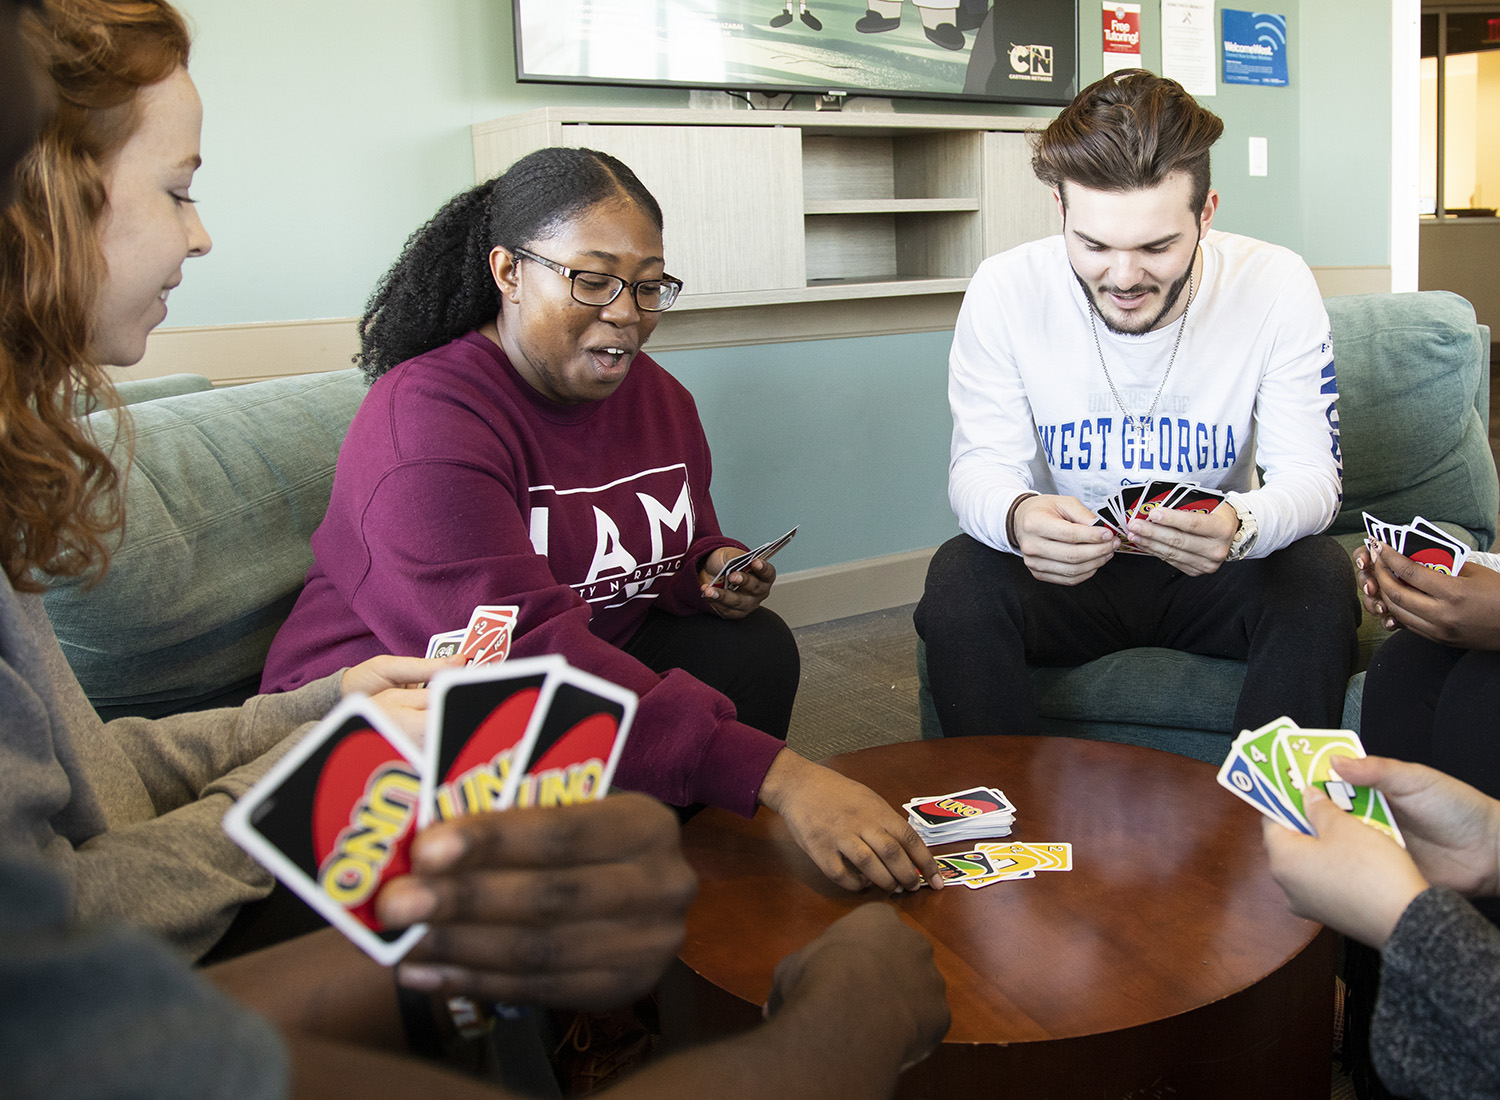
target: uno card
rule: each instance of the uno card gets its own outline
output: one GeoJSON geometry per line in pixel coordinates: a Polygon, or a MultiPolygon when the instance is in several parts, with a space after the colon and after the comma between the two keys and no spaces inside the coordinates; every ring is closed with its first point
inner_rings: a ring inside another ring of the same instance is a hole
{"type": "Polygon", "coordinates": [[[930,827],[961,824],[982,817],[999,813],[1015,813],[1015,808],[997,789],[985,787],[979,787],[946,795],[913,800],[903,805],[904,809],[930,827]]]}
{"type": "Polygon", "coordinates": [[[1126,522],[1135,517],[1137,508],[1147,487],[1143,484],[1128,484],[1122,486],[1116,495],[1119,502],[1118,507],[1119,513],[1126,522]]]}
{"type": "Polygon", "coordinates": [[[1242,733],[1238,740],[1240,748],[1254,772],[1261,780],[1261,787],[1280,809],[1282,818],[1293,828],[1308,835],[1313,835],[1313,830],[1302,815],[1300,799],[1291,797],[1301,779],[1284,747],[1278,748],[1282,733],[1299,728],[1290,718],[1281,717],[1255,730],[1242,733]]]}
{"type": "Polygon", "coordinates": [[[376,961],[389,966],[400,960],[426,931],[426,924],[386,931],[374,914],[374,900],[384,882],[410,869],[409,849],[417,824],[421,767],[414,747],[365,696],[351,695],[343,700],[224,815],[224,832],[376,961]]]}
{"type": "Polygon", "coordinates": [[[484,664],[503,660],[508,656],[513,628],[520,609],[513,605],[480,605],[474,609],[458,652],[470,664],[484,664]]]}
{"type": "Polygon", "coordinates": [[[468,631],[462,629],[434,634],[429,640],[425,656],[429,658],[444,658],[452,656],[457,653],[468,631]]]}
{"type": "Polygon", "coordinates": [[[1174,481],[1154,480],[1147,483],[1141,494],[1136,506],[1135,517],[1144,517],[1157,508],[1166,506],[1169,499],[1181,491],[1180,483],[1174,481]]]}
{"type": "Polygon", "coordinates": [[[1217,490],[1197,485],[1191,485],[1168,505],[1172,510],[1197,513],[1210,513],[1224,501],[1225,494],[1217,490]]]}
{"type": "Polygon", "coordinates": [[[1236,742],[1217,774],[1219,784],[1264,814],[1286,826],[1306,833],[1310,832],[1295,821],[1282,806],[1277,796],[1271,792],[1268,782],[1250,763],[1241,746],[1236,742]]]}
{"type": "Polygon", "coordinates": [[[935,861],[938,865],[940,877],[948,884],[994,875],[996,869],[994,863],[986,854],[978,850],[935,856],[935,861]]]}
{"type": "Polygon", "coordinates": [[[550,675],[538,705],[538,717],[514,763],[519,773],[511,804],[518,806],[551,806],[571,804],[600,799],[608,792],[638,704],[635,693],[568,665],[550,675]]]}
{"type": "Polygon", "coordinates": [[[1444,574],[1454,575],[1462,568],[1463,556],[1452,539],[1445,535],[1441,540],[1413,527],[1408,527],[1404,535],[1400,552],[1412,561],[1444,574]]]}
{"type": "Polygon", "coordinates": [[[423,826],[432,820],[447,820],[466,813],[505,809],[512,804],[521,774],[516,762],[528,755],[527,740],[548,677],[567,666],[562,657],[550,655],[511,662],[441,671],[430,684],[421,802],[423,826]]]}
{"type": "Polygon", "coordinates": [[[1366,755],[1360,740],[1352,731],[1334,730],[1297,730],[1283,732],[1280,736],[1286,739],[1287,750],[1294,764],[1300,771],[1301,785],[1297,788],[1298,810],[1302,809],[1300,797],[1308,785],[1319,784],[1341,809],[1384,833],[1404,846],[1404,841],[1382,793],[1367,787],[1360,787],[1344,782],[1329,765],[1329,760],[1336,755],[1362,757],[1366,755]]]}
{"type": "Polygon", "coordinates": [[[1125,534],[1123,527],[1123,521],[1115,510],[1111,501],[1104,501],[1099,507],[1096,513],[1098,517],[1094,525],[1102,525],[1108,527],[1123,538],[1125,534]]]}
{"type": "Polygon", "coordinates": [[[731,558],[718,572],[709,583],[710,587],[717,586],[732,572],[746,570],[755,559],[768,560],[793,539],[799,527],[795,525],[791,530],[779,537],[756,548],[731,558]]]}

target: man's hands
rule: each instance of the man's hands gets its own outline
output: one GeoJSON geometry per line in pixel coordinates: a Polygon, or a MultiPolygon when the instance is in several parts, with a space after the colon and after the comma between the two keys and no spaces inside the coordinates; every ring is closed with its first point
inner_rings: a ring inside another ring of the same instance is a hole
{"type": "Polygon", "coordinates": [[[1351,783],[1381,789],[1397,817],[1407,844],[1405,851],[1387,837],[1337,809],[1315,785],[1304,792],[1304,810],[1318,836],[1306,837],[1267,820],[1262,827],[1273,874],[1286,892],[1295,913],[1327,924],[1376,948],[1383,946],[1408,903],[1431,882],[1469,895],[1492,896],[1500,892],[1500,805],[1475,789],[1434,769],[1379,757],[1355,758],[1340,756],[1330,762],[1341,778],[1351,783]]]}
{"type": "Polygon", "coordinates": [[[419,745],[424,738],[428,692],[425,684],[441,669],[462,667],[464,659],[457,657],[435,659],[382,655],[367,660],[344,671],[341,681],[341,695],[366,694],[410,737],[419,745]]]}
{"type": "Polygon", "coordinates": [[[787,748],[779,752],[761,785],[760,802],[781,815],[796,842],[834,883],[853,892],[872,884],[882,890],[915,889],[924,880],[937,889],[942,883],[935,860],[903,816],[867,787],[828,768],[809,761],[787,748]]]}
{"type": "Polygon", "coordinates": [[[1404,628],[1437,643],[1468,649],[1500,650],[1500,574],[1474,563],[1467,564],[1457,577],[1439,573],[1401,555],[1389,546],[1378,544],[1373,548],[1361,547],[1354,554],[1360,598],[1367,612],[1376,615],[1387,630],[1404,628]]]}
{"type": "Polygon", "coordinates": [[[685,912],[696,894],[696,878],[681,854],[677,819],[670,810],[644,795],[623,792],[593,803],[469,815],[427,828],[412,843],[412,874],[392,880],[376,898],[380,920],[397,928],[427,920],[431,929],[398,967],[398,980],[410,989],[477,996],[488,1001],[598,1010],[613,1007],[642,995],[656,983],[682,943],[685,912]]]}
{"type": "Polygon", "coordinates": [[[1126,525],[1136,547],[1165,561],[1187,575],[1198,576],[1215,572],[1226,560],[1239,525],[1238,514],[1232,505],[1224,502],[1208,514],[1155,508],[1145,516],[1133,519],[1126,525]]]}
{"type": "MultiPolygon", "coordinates": [[[[1107,527],[1095,526],[1096,515],[1074,497],[1038,495],[1020,501],[1011,517],[1016,535],[1015,546],[1030,572],[1040,581],[1073,586],[1086,580],[1112,558],[1121,542],[1107,527]]],[[[1208,515],[1158,508],[1126,525],[1133,547],[1164,560],[1186,574],[1195,576],[1215,572],[1228,556],[1239,521],[1233,506],[1225,502],[1208,515]]]]}
{"type": "Polygon", "coordinates": [[[764,1014],[770,1019],[786,1006],[830,987],[837,992],[833,1000],[844,1006],[879,1006],[878,1015],[897,1029],[902,1069],[916,1063],[932,1052],[949,1028],[950,1016],[945,997],[945,982],[933,963],[933,950],[927,938],[902,923],[892,906],[871,902],[843,916],[809,946],[783,959],[776,969],[764,1014]]]}
{"type": "Polygon", "coordinates": [[[724,619],[740,619],[754,611],[769,594],[777,574],[775,568],[770,562],[758,558],[753,560],[747,569],[733,571],[721,581],[723,588],[708,584],[731,559],[745,552],[733,546],[725,546],[712,551],[706,558],[699,572],[700,588],[713,613],[724,619]]]}
{"type": "Polygon", "coordinates": [[[1086,580],[1111,559],[1119,544],[1119,539],[1106,527],[1093,525],[1097,517],[1075,497],[1036,495],[1021,501],[1014,509],[1012,523],[1015,533],[1014,545],[1032,575],[1042,582],[1075,586],[1086,580]]]}

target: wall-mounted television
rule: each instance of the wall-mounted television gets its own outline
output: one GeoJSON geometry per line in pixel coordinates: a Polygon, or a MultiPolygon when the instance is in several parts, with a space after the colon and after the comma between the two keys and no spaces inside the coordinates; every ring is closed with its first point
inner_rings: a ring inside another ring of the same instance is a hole
{"type": "Polygon", "coordinates": [[[1078,17],[1076,0],[866,0],[513,0],[517,77],[524,82],[665,86],[750,92],[949,99],[1046,105],[1065,105],[1077,92],[1078,17]]]}

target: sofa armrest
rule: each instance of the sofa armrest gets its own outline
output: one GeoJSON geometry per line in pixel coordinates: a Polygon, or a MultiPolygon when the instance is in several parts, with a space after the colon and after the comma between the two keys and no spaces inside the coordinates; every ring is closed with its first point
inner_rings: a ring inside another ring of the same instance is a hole
{"type": "MultiPolygon", "coordinates": [[[[187,708],[257,678],[273,636],[288,613],[312,562],[308,539],[325,514],[340,445],[366,389],[358,370],[277,379],[169,397],[131,406],[135,448],[125,491],[126,523],[107,576],[93,589],[81,580],[54,581],[45,596],[46,607],[70,663],[92,702],[103,711],[142,713],[187,708]]],[[[116,438],[115,416],[105,411],[89,418],[102,442],[116,438]]]]}

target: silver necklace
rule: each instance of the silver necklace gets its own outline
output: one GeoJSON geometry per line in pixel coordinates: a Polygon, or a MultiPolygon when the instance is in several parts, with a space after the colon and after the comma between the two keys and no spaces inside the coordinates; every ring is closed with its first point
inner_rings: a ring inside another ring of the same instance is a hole
{"type": "Polygon", "coordinates": [[[1188,299],[1179,321],[1179,328],[1167,366],[1157,390],[1143,418],[1139,420],[1125,407],[1106,365],[1097,331],[1093,301],[1088,299],[1090,327],[1100,364],[1113,398],[1128,423],[1138,434],[1143,430],[1141,422],[1151,423],[1153,414],[1174,364],[1185,328],[1188,312],[1195,295],[1195,285],[1193,268],[1196,264],[1197,255],[1195,249],[1194,262],[1190,267],[1188,285],[1188,299]]]}

